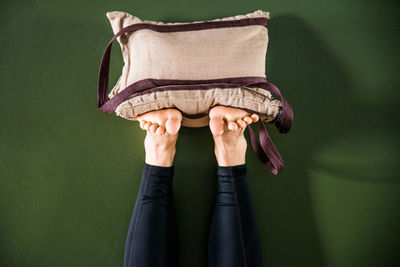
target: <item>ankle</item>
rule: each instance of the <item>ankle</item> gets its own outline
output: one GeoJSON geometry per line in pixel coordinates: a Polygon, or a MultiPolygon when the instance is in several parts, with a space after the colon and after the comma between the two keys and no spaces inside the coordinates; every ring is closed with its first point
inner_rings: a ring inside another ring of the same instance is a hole
{"type": "Polygon", "coordinates": [[[150,148],[146,148],[145,163],[156,166],[165,167],[169,167],[173,165],[173,162],[176,151],[176,147],[169,147],[162,145],[158,145],[150,148]]]}
{"type": "Polygon", "coordinates": [[[215,140],[215,147],[214,151],[218,165],[219,166],[233,166],[246,164],[245,163],[247,144],[245,139],[243,135],[243,138],[239,138],[236,143],[228,142],[224,142],[224,140],[215,140]]]}
{"type": "Polygon", "coordinates": [[[145,163],[152,165],[159,166],[168,167],[172,166],[174,158],[176,151],[176,146],[177,136],[170,136],[166,134],[162,136],[156,136],[148,132],[144,142],[146,154],[145,157],[145,163]]]}

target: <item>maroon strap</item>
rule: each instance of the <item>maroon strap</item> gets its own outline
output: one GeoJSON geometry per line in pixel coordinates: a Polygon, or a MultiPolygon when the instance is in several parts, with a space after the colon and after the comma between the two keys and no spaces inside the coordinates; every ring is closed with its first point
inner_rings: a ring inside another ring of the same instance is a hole
{"type": "MultiPolygon", "coordinates": [[[[280,154],[272,142],[264,125],[260,119],[259,122],[259,134],[260,144],[257,142],[251,125],[250,124],[249,131],[250,137],[253,149],[260,160],[275,174],[282,171],[284,168],[284,163],[282,158],[280,154]]],[[[282,112],[278,122],[275,123],[279,133],[288,133],[292,125],[293,117],[293,111],[291,107],[278,88],[274,85],[266,81],[260,83],[256,83],[249,85],[255,87],[262,88],[269,91],[273,94],[277,95],[281,98],[282,106],[282,112]]]]}
{"type": "Polygon", "coordinates": [[[260,160],[270,169],[272,173],[276,174],[284,169],[284,163],[282,158],[280,154],[272,142],[264,126],[263,122],[260,119],[258,123],[259,127],[259,133],[260,143],[257,141],[253,131],[252,125],[248,126],[252,147],[254,151],[260,160]]]}
{"type": "MultiPolygon", "coordinates": [[[[182,88],[182,85],[197,88],[213,88],[217,87],[224,88],[240,87],[244,86],[262,88],[280,97],[282,104],[282,112],[279,120],[275,124],[278,129],[279,133],[288,133],[291,127],[293,118],[293,113],[292,108],[276,86],[270,83],[263,77],[254,76],[250,77],[231,77],[219,79],[199,80],[188,80],[156,79],[150,78],[141,80],[131,84],[116,95],[110,99],[108,95],[109,68],[111,53],[111,49],[113,41],[123,34],[140,29],[150,29],[155,31],[166,32],[198,30],[213,28],[242,26],[255,25],[267,25],[267,18],[249,18],[247,19],[229,21],[207,22],[189,24],[173,25],[156,25],[143,23],[135,24],[125,27],[114,36],[109,43],[103,55],[99,71],[98,88],[98,109],[104,112],[109,113],[114,112],[119,105],[130,98],[135,94],[162,86],[169,86],[171,90],[175,87],[182,88]]],[[[259,135],[260,143],[256,140],[251,124],[249,130],[252,146],[259,159],[275,174],[283,170],[284,164],[280,155],[270,138],[264,126],[263,122],[259,119],[259,135]]]]}
{"type": "Polygon", "coordinates": [[[277,95],[281,98],[282,106],[282,113],[280,119],[280,121],[276,123],[276,127],[277,127],[280,134],[289,132],[290,129],[292,124],[293,118],[293,111],[291,107],[280,91],[274,84],[270,83],[265,80],[266,81],[264,81],[260,83],[254,83],[248,86],[253,87],[255,87],[262,88],[269,91],[273,94],[277,95]]]}
{"type": "Polygon", "coordinates": [[[209,88],[232,88],[246,86],[251,86],[254,84],[263,83],[267,80],[263,77],[232,77],[230,78],[215,79],[199,80],[185,80],[163,79],[156,79],[150,78],[141,80],[131,84],[121,91],[116,95],[110,99],[109,99],[107,95],[103,96],[99,93],[99,101],[98,105],[99,110],[108,113],[113,113],[120,104],[134,96],[135,94],[162,86],[168,86],[170,90],[176,88],[183,89],[182,86],[194,86],[193,89],[197,89],[202,88],[206,89],[209,88]],[[100,102],[100,99],[107,99],[106,102],[100,102]]]}

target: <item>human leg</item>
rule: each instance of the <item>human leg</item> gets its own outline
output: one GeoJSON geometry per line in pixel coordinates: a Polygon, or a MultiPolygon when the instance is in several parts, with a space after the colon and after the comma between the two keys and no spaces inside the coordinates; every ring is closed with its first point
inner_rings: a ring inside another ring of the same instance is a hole
{"type": "Polygon", "coordinates": [[[175,152],[175,146],[182,117],[179,111],[172,109],[167,109],[146,113],[139,117],[140,127],[147,132],[145,143],[146,156],[141,183],[130,225],[126,239],[124,263],[125,267],[165,267],[176,266],[177,256],[177,237],[173,198],[172,195],[172,184],[174,168],[173,163],[175,152]]]}
{"type": "Polygon", "coordinates": [[[252,115],[242,110],[225,107],[214,107],[210,112],[210,127],[215,143],[215,154],[218,162],[217,171],[217,189],[216,202],[209,233],[208,261],[210,267],[223,267],[227,266],[234,267],[244,266],[251,267],[257,267],[262,266],[262,254],[260,241],[258,236],[257,227],[249,193],[247,179],[247,171],[245,161],[245,156],[247,145],[243,133],[247,125],[258,120],[258,116],[254,114],[252,115]]]}

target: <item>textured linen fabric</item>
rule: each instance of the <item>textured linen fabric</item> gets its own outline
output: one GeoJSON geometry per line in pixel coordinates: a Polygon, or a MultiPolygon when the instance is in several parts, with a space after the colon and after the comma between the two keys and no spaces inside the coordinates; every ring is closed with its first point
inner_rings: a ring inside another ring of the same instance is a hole
{"type": "MultiPolygon", "coordinates": [[[[115,85],[108,95],[110,99],[133,83],[147,78],[162,79],[175,79],[192,80],[215,79],[230,77],[245,77],[252,76],[265,77],[265,60],[268,42],[268,29],[262,25],[248,25],[249,26],[219,28],[190,31],[166,32],[159,32],[146,29],[126,33],[117,38],[121,48],[124,62],[122,73],[115,85]]],[[[156,91],[135,96],[120,104],[115,111],[117,115],[133,121],[139,115],[146,112],[163,108],[178,108],[183,114],[182,125],[192,127],[202,127],[208,124],[208,110],[215,105],[222,105],[243,108],[258,113],[261,119],[268,122],[273,120],[282,105],[279,100],[273,98],[270,92],[260,88],[216,88],[204,90],[177,90],[163,91],[158,87],[156,91]],[[190,115],[204,113],[204,117],[191,119],[190,115]]],[[[125,12],[115,11],[106,13],[115,34],[130,25],[141,23],[160,25],[174,25],[200,23],[204,21],[167,23],[144,20],[125,12]]],[[[238,20],[248,18],[269,18],[269,12],[258,10],[252,13],[206,21],[219,21],[238,20]]]]}
{"type": "MultiPolygon", "coordinates": [[[[122,50],[123,59],[125,64],[120,79],[109,95],[111,97],[119,92],[129,85],[137,81],[148,78],[163,79],[192,79],[196,80],[207,79],[215,79],[229,77],[235,77],[256,76],[265,77],[265,60],[268,41],[268,29],[261,25],[248,25],[250,26],[209,29],[190,31],[168,32],[160,32],[144,29],[131,33],[127,33],[117,38],[122,50]]],[[[166,23],[142,20],[125,12],[114,11],[106,13],[115,35],[126,26],[138,23],[161,25],[191,24],[197,22],[185,23],[166,23]]],[[[252,13],[208,21],[221,21],[260,17],[269,18],[269,12],[257,11],[252,13]]]]}

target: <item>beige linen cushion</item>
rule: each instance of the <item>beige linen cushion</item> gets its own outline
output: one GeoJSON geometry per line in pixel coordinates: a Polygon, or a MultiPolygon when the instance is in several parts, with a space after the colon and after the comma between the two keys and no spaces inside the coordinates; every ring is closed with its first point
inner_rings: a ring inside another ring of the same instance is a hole
{"type": "MultiPolygon", "coordinates": [[[[261,117],[260,131],[264,129],[261,121],[274,122],[280,133],[288,132],[292,124],[293,113],[289,104],[277,88],[266,80],[265,71],[265,60],[268,42],[268,31],[266,26],[269,18],[269,12],[258,10],[251,13],[204,21],[167,23],[142,20],[125,12],[115,11],[106,13],[115,35],[108,45],[102,59],[99,75],[98,98],[98,109],[108,113],[114,112],[119,116],[131,120],[136,120],[137,116],[149,111],[172,107],[181,111],[183,116],[182,126],[199,127],[208,125],[208,112],[212,106],[221,105],[235,107],[256,113],[261,117]],[[121,47],[124,64],[121,75],[112,90],[108,93],[108,71],[112,43],[116,39],[121,47]],[[280,99],[274,99],[276,94],[280,99]]],[[[271,169],[279,171],[283,168],[283,160],[279,167],[280,156],[267,135],[257,147],[253,133],[250,127],[252,137],[252,145],[260,159],[271,169]]]]}
{"type": "Polygon", "coordinates": [[[189,127],[200,127],[207,126],[209,122],[208,112],[210,108],[217,105],[221,105],[235,107],[244,107],[251,111],[257,111],[262,120],[270,122],[277,116],[282,103],[278,100],[271,100],[271,93],[264,90],[251,90],[245,87],[237,88],[214,88],[206,90],[195,90],[159,91],[145,94],[134,97],[120,104],[116,110],[116,114],[127,119],[136,120],[137,115],[150,111],[173,107],[179,109],[183,114],[182,125],[189,127]],[[194,117],[189,117],[192,114],[199,114],[199,118],[194,117]]]}

